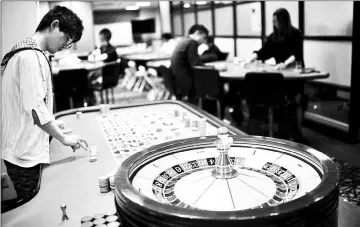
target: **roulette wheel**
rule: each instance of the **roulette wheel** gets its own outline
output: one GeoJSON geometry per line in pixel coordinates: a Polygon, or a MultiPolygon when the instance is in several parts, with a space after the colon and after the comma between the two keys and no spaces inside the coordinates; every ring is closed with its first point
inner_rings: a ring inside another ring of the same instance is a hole
{"type": "Polygon", "coordinates": [[[171,141],[150,147],[131,156],[122,163],[115,176],[115,203],[120,220],[124,226],[172,226],[176,227],[185,226],[229,226],[264,227],[287,226],[318,227],[322,226],[331,227],[337,226],[337,217],[339,199],[338,172],[335,163],[329,158],[320,152],[306,146],[288,141],[263,137],[229,136],[228,128],[220,127],[216,136],[208,136],[171,141]]]}

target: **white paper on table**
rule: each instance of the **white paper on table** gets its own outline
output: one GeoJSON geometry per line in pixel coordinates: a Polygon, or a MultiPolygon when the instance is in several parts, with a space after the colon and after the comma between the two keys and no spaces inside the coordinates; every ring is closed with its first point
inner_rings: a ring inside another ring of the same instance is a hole
{"type": "Polygon", "coordinates": [[[266,60],[265,63],[265,64],[272,65],[276,65],[276,62],[274,58],[273,57],[271,58],[266,60]]]}
{"type": "Polygon", "coordinates": [[[203,43],[204,44],[199,45],[198,48],[198,54],[201,55],[207,50],[208,50],[209,46],[208,48],[208,45],[203,43]]]}

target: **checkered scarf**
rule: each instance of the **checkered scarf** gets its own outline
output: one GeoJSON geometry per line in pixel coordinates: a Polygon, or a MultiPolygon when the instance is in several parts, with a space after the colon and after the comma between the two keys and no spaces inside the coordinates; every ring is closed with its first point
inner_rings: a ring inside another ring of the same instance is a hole
{"type": "Polygon", "coordinates": [[[1,65],[2,71],[5,69],[6,65],[10,59],[17,51],[18,50],[25,48],[37,49],[41,50],[40,49],[36,42],[30,37],[27,38],[19,42],[12,48],[10,52],[6,54],[2,60],[1,65]]]}
{"type": "Polygon", "coordinates": [[[39,64],[41,68],[41,72],[45,72],[44,71],[41,64],[40,65],[40,60],[37,52],[41,52],[47,60],[50,73],[50,75],[46,78],[50,78],[47,81],[47,88],[48,88],[45,100],[44,100],[46,105],[51,113],[53,113],[54,107],[52,79],[52,74],[50,62],[45,54],[40,48],[33,38],[32,37],[28,37],[23,40],[19,42],[12,48],[10,52],[6,54],[2,60],[1,65],[1,76],[3,76],[3,73],[9,60],[10,60],[13,55],[22,50],[31,49],[35,51],[37,56],[39,60],[39,64]]]}

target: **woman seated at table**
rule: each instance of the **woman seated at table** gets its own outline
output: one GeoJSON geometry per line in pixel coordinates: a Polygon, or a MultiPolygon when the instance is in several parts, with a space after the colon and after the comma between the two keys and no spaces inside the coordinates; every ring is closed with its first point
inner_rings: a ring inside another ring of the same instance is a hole
{"type": "MultiPolygon", "coordinates": [[[[106,28],[104,29],[103,29],[99,32],[100,48],[95,49],[88,57],[88,60],[94,62],[98,61],[102,61],[105,63],[116,61],[118,58],[117,51],[116,53],[116,48],[110,44],[110,40],[112,35],[110,30],[106,28]]],[[[88,97],[88,105],[95,105],[96,103],[95,95],[94,94],[93,89],[97,88],[101,88],[102,84],[102,68],[89,72],[89,87],[90,89],[88,97]]]]}
{"type": "MultiPolygon", "coordinates": [[[[271,58],[274,58],[276,62],[276,68],[281,70],[282,69],[295,67],[296,64],[301,64],[302,68],[304,66],[303,59],[303,38],[301,33],[299,30],[292,26],[289,12],[285,8],[280,8],[273,13],[273,31],[267,39],[263,47],[259,50],[254,52],[254,53],[250,58],[246,60],[246,63],[250,63],[256,60],[264,61],[271,58]]],[[[292,135],[294,139],[300,142],[306,142],[303,136],[302,130],[303,110],[306,106],[301,104],[304,102],[302,96],[304,88],[304,84],[298,82],[294,83],[287,82],[288,88],[287,98],[295,105],[294,112],[296,121],[294,134],[292,135]]]]}

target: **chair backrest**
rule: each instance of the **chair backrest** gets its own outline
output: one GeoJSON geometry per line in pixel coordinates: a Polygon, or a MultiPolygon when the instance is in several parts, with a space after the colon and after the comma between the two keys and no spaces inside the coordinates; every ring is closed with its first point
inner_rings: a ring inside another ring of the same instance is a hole
{"type": "MultiPolygon", "coordinates": [[[[53,76],[54,91],[56,106],[57,111],[65,110],[70,108],[69,101],[70,96],[74,102],[81,102],[88,92],[88,71],[85,69],[74,69],[72,70],[61,70],[58,75],[53,76]]],[[[79,105],[74,107],[80,107],[79,105]]]]}
{"type": "Polygon", "coordinates": [[[163,79],[164,84],[167,90],[172,94],[176,93],[175,92],[174,78],[173,77],[172,71],[171,69],[166,67],[162,65],[158,68],[159,73],[163,79]]]}
{"type": "Polygon", "coordinates": [[[65,92],[69,94],[74,93],[86,93],[86,92],[88,88],[88,71],[85,69],[75,69],[71,70],[61,70],[58,75],[54,76],[54,88],[55,92],[65,92]]]}
{"type": "Polygon", "coordinates": [[[218,57],[219,59],[217,60],[222,61],[226,60],[229,54],[228,52],[222,52],[220,53],[219,53],[218,57]]]}
{"type": "Polygon", "coordinates": [[[250,72],[245,75],[246,98],[250,105],[257,105],[276,106],[283,105],[285,101],[285,83],[284,76],[280,73],[270,73],[254,72],[250,72]]]}
{"type": "Polygon", "coordinates": [[[196,97],[203,98],[212,98],[217,99],[222,97],[224,92],[223,85],[223,84],[218,71],[212,67],[200,66],[194,66],[193,69],[193,86],[195,94],[196,97]]]}
{"type": "Polygon", "coordinates": [[[103,68],[102,66],[102,70],[103,84],[102,82],[103,89],[112,88],[117,86],[120,76],[121,66],[119,61],[115,61],[117,62],[106,63],[106,64],[103,68]]]}

